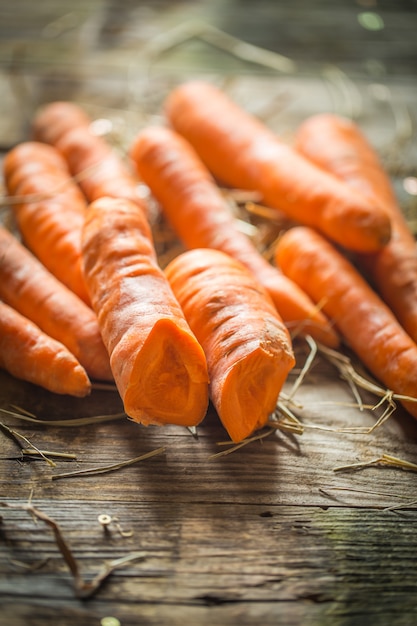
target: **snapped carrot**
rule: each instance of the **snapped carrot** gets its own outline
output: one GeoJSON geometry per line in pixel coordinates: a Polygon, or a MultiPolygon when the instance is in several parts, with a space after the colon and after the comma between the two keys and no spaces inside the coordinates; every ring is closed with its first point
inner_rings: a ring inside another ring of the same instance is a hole
{"type": "Polygon", "coordinates": [[[53,339],[44,333],[33,323],[5,303],[0,301],[0,367],[19,379],[38,385],[54,393],[83,397],[87,396],[91,390],[91,384],[84,369],[73,355],[59,342],[53,339]]]}
{"type": "Polygon", "coordinates": [[[90,303],[83,275],[81,260],[81,231],[85,215],[86,201],[70,174],[63,158],[53,147],[37,142],[23,142],[11,150],[6,156],[3,165],[7,193],[18,200],[11,205],[21,234],[27,246],[44,265],[55,276],[85,302],[90,303]]]}
{"type": "Polygon", "coordinates": [[[96,316],[90,307],[88,306],[44,267],[42,263],[5,228],[0,227],[0,298],[38,326],[42,331],[61,343],[77,358],[91,378],[101,380],[113,380],[108,355],[102,340],[96,316]]]}
{"type": "Polygon", "coordinates": [[[280,391],[295,361],[288,332],[269,297],[243,265],[228,255],[218,250],[197,248],[181,254],[168,264],[165,270],[166,275],[190,325],[206,354],[210,381],[210,398],[226,430],[234,442],[239,442],[266,424],[269,416],[275,409],[280,391]]]}
{"type": "Polygon", "coordinates": [[[377,203],[364,198],[302,156],[294,149],[282,141],[259,120],[242,109],[212,84],[199,81],[192,81],[179,86],[168,96],[165,107],[166,114],[172,126],[190,142],[207,166],[220,181],[233,187],[257,191],[262,194],[264,203],[285,213],[296,222],[314,227],[347,249],[364,252],[371,252],[379,249],[387,243],[390,237],[390,221],[385,211],[377,203]]]}
{"type": "Polygon", "coordinates": [[[392,227],[392,235],[390,241],[382,250],[372,254],[358,255],[357,261],[413,340],[417,343],[417,251],[416,242],[397,200],[390,179],[377,154],[357,124],[345,118],[332,114],[320,114],[307,119],[299,128],[295,138],[295,146],[301,153],[363,194],[378,200],[390,215],[392,227]]]}
{"type": "Polygon", "coordinates": [[[127,414],[133,419],[144,424],[174,424],[194,427],[204,418],[208,404],[208,377],[206,359],[202,348],[193,334],[163,272],[158,265],[148,221],[135,204],[125,199],[101,198],[89,205],[83,236],[83,250],[85,275],[104,341],[109,353],[113,375],[127,414]]]}
{"type": "Polygon", "coordinates": [[[137,181],[129,166],[112,146],[102,137],[95,134],[91,127],[91,122],[85,112],[74,103],[58,103],[49,104],[41,109],[32,122],[32,133],[37,140],[54,145],[64,157],[73,176],[79,177],[79,185],[88,201],[91,202],[103,196],[129,199],[138,205],[142,210],[147,211],[146,201],[139,195],[137,181]]]}
{"type": "MultiPolygon", "coordinates": [[[[348,346],[355,352],[374,377],[381,381],[387,388],[396,393],[413,398],[417,398],[417,346],[404,330],[388,307],[369,285],[352,263],[327,240],[317,232],[307,227],[300,226],[288,230],[279,241],[276,252],[277,261],[283,271],[308,292],[314,301],[324,300],[324,310],[334,322],[348,346]]],[[[403,405],[413,416],[417,418],[417,402],[403,401],[403,405]]]]}
{"type": "Polygon", "coordinates": [[[218,249],[235,258],[248,268],[269,293],[279,313],[286,323],[296,331],[310,334],[322,342],[333,347],[338,346],[338,337],[326,318],[303,292],[260,254],[250,239],[238,229],[237,224],[222,194],[211,175],[191,146],[180,135],[169,129],[161,127],[147,127],[138,134],[132,143],[130,154],[141,178],[148,185],[177,234],[187,248],[198,248],[202,247],[218,249]]]}

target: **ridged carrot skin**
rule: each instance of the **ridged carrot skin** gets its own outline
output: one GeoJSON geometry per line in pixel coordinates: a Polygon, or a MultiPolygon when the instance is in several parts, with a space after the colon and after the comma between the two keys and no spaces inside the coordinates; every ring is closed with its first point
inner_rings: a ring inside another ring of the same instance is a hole
{"type": "MultiPolygon", "coordinates": [[[[279,241],[277,249],[277,261],[284,272],[308,292],[314,301],[324,300],[324,310],[334,323],[347,343],[373,375],[389,389],[396,393],[417,399],[417,346],[398,322],[391,311],[347,258],[343,255],[328,241],[317,232],[307,227],[296,227],[287,231],[279,241]]],[[[404,401],[403,405],[412,416],[417,417],[417,402],[404,401]]]]}
{"type": "Polygon", "coordinates": [[[141,178],[148,185],[177,234],[188,249],[202,247],[218,249],[235,258],[248,268],[263,287],[267,289],[280,315],[293,331],[310,334],[322,342],[333,347],[338,346],[338,337],[326,318],[299,288],[261,255],[247,236],[238,229],[237,224],[212,176],[190,145],[180,135],[169,129],[161,127],[147,127],[137,135],[132,144],[130,154],[141,178]]]}
{"type": "Polygon", "coordinates": [[[73,176],[79,176],[79,185],[89,203],[103,196],[129,199],[138,205],[142,210],[147,211],[146,203],[138,192],[137,180],[131,171],[130,166],[114,148],[102,137],[95,134],[91,128],[91,121],[85,112],[74,103],[58,103],[49,104],[41,109],[32,122],[32,132],[35,139],[54,145],[64,158],[73,176]],[[65,114],[61,113],[64,108],[65,114]]]}
{"type": "Polygon", "coordinates": [[[295,147],[309,159],[341,179],[364,195],[377,199],[390,215],[392,227],[392,235],[388,244],[380,251],[374,254],[358,256],[358,262],[367,274],[384,300],[388,304],[412,339],[417,343],[417,251],[416,242],[397,201],[390,179],[377,154],[357,124],[345,118],[332,114],[320,114],[307,119],[299,128],[295,138],[295,147]]]}
{"type": "Polygon", "coordinates": [[[113,380],[108,354],[102,340],[96,316],[92,309],[88,306],[49,272],[38,259],[9,232],[0,226],[0,298],[38,326],[42,331],[61,343],[77,358],[92,379],[113,380]]]}
{"type": "Polygon", "coordinates": [[[259,120],[245,111],[213,85],[200,81],[192,81],[176,87],[168,97],[165,106],[166,115],[172,126],[190,142],[206,165],[219,180],[233,187],[258,191],[262,194],[264,203],[285,213],[296,222],[314,227],[347,249],[363,252],[373,252],[384,246],[390,238],[390,220],[381,206],[354,192],[343,183],[313,164],[282,141],[259,120]]]}
{"type": "Polygon", "coordinates": [[[241,441],[266,424],[269,416],[275,409],[280,392],[289,372],[295,363],[288,332],[269,297],[243,265],[223,252],[212,249],[194,249],[181,254],[168,264],[165,271],[175,294],[194,333],[204,349],[207,359],[210,382],[210,395],[213,405],[233,442],[241,441]]]}
{"type": "Polygon", "coordinates": [[[5,303],[0,301],[0,366],[15,377],[40,386],[54,393],[83,397],[87,396],[91,390],[91,384],[84,369],[73,355],[59,342],[53,339],[44,333],[33,323],[5,303]]]}
{"type": "Polygon", "coordinates": [[[26,245],[48,270],[85,302],[90,303],[83,275],[81,260],[81,231],[85,216],[86,206],[85,198],[71,176],[64,159],[53,147],[36,142],[23,142],[11,150],[4,159],[4,174],[7,191],[10,196],[21,197],[23,202],[11,204],[19,230],[26,245]]]}
{"type": "Polygon", "coordinates": [[[83,248],[85,275],[104,341],[109,353],[114,377],[127,414],[133,419],[144,424],[174,424],[194,427],[204,418],[208,404],[208,377],[206,359],[202,348],[192,333],[165,275],[158,265],[147,219],[134,203],[124,199],[102,198],[89,205],[83,236],[83,248]]]}

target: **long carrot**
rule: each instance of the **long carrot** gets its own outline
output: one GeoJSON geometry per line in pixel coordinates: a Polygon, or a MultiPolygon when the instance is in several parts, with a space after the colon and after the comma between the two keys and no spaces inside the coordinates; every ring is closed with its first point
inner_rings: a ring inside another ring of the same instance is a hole
{"type": "Polygon", "coordinates": [[[85,302],[90,302],[86,288],[81,263],[81,231],[85,216],[86,201],[70,174],[63,158],[53,147],[37,142],[23,142],[11,150],[4,159],[4,172],[7,192],[18,200],[11,205],[20,231],[26,244],[48,269],[54,275],[85,302]]]}
{"type": "MultiPolygon", "coordinates": [[[[314,301],[324,300],[324,310],[333,321],[346,342],[359,357],[372,374],[395,393],[417,399],[417,346],[403,329],[387,306],[373,290],[351,262],[320,234],[312,229],[300,226],[288,230],[281,238],[276,249],[277,261],[284,272],[308,292],[314,301]]],[[[417,418],[417,402],[403,400],[403,405],[413,416],[417,418]]]]}
{"type": "Polygon", "coordinates": [[[79,184],[88,201],[92,202],[97,199],[104,196],[128,199],[136,204],[143,210],[147,211],[146,203],[139,193],[136,179],[130,169],[129,165],[109,143],[102,137],[95,134],[91,127],[91,121],[83,110],[74,103],[66,103],[57,102],[43,107],[35,117],[32,124],[32,131],[35,139],[54,145],[64,157],[73,176],[79,176],[79,184]]]}
{"type": "Polygon", "coordinates": [[[320,114],[309,118],[299,127],[295,139],[295,147],[302,153],[317,164],[335,175],[363,194],[376,199],[382,204],[390,215],[392,226],[392,236],[389,243],[378,253],[358,256],[358,262],[414,341],[417,342],[417,249],[415,240],[398,203],[390,180],[376,152],[355,122],[333,114],[320,114]]]}
{"type": "Polygon", "coordinates": [[[190,328],[163,272],[157,263],[149,225],[144,215],[135,204],[125,199],[101,198],[89,206],[83,236],[83,249],[85,273],[94,309],[97,314],[104,342],[108,350],[115,380],[127,414],[133,419],[144,424],[165,424],[170,423],[187,426],[195,426],[204,418],[208,404],[208,376],[205,355],[190,328]]]}
{"type": "Polygon", "coordinates": [[[195,249],[180,254],[166,267],[165,272],[192,330],[201,344],[206,354],[210,381],[210,398],[226,430],[233,441],[239,442],[266,424],[269,416],[275,409],[280,391],[295,362],[288,333],[267,294],[242,264],[223,252],[212,249],[195,249]]]}
{"type": "Polygon", "coordinates": [[[0,367],[6,370],[15,377],[40,386],[54,393],[72,395],[78,397],[87,396],[91,390],[91,384],[84,369],[73,355],[59,342],[53,339],[44,333],[32,322],[0,300],[0,367]]]}
{"type": "Polygon", "coordinates": [[[260,254],[247,236],[239,230],[227,204],[211,175],[190,145],[179,135],[172,130],[160,127],[147,127],[136,136],[131,147],[130,154],[137,167],[139,175],[150,188],[177,234],[187,248],[207,247],[222,250],[238,260],[247,267],[270,294],[278,311],[286,323],[296,330],[313,335],[322,342],[334,347],[338,346],[338,337],[324,316],[302,291],[291,281],[275,268],[260,254]]]}
{"type": "Polygon", "coordinates": [[[81,363],[91,378],[102,380],[112,380],[112,375],[108,355],[102,340],[96,317],[92,309],[88,306],[49,272],[38,259],[9,232],[0,226],[0,298],[34,323],[44,332],[63,344],[81,363]]]}
{"type": "Polygon", "coordinates": [[[247,113],[213,85],[199,81],[193,81],[179,86],[171,92],[166,101],[165,111],[172,126],[190,142],[208,167],[220,181],[237,188],[261,191],[264,203],[285,213],[293,220],[316,228],[346,248],[363,252],[373,252],[386,244],[390,236],[390,221],[385,211],[375,203],[350,190],[347,186],[319,168],[282,141],[259,120],[247,113]]]}

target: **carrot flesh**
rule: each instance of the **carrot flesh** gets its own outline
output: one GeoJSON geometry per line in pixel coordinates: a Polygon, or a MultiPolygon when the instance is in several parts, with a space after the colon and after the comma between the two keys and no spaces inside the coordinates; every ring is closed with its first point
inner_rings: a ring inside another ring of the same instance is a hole
{"type": "Polygon", "coordinates": [[[13,197],[17,197],[22,200],[11,205],[21,234],[26,244],[35,255],[48,269],[54,275],[85,302],[89,304],[89,298],[84,279],[81,260],[81,232],[86,210],[86,201],[70,174],[63,158],[53,147],[35,142],[23,142],[11,150],[4,159],[4,172],[7,191],[13,197]]]}
{"type": "Polygon", "coordinates": [[[129,166],[112,146],[102,137],[95,134],[90,126],[92,121],[82,109],[73,103],[66,103],[65,115],[61,113],[65,103],[58,102],[49,104],[39,111],[32,123],[32,133],[37,140],[53,145],[64,157],[73,176],[79,177],[79,185],[88,201],[92,202],[101,197],[108,197],[125,198],[137,204],[141,210],[147,211],[146,201],[139,195],[137,182],[129,166]]]}
{"type": "Polygon", "coordinates": [[[84,369],[73,355],[59,342],[53,339],[44,333],[32,322],[0,300],[0,366],[16,378],[38,385],[53,393],[83,397],[87,396],[91,390],[91,383],[84,369]]]}
{"type": "Polygon", "coordinates": [[[226,202],[210,173],[189,144],[179,135],[170,129],[159,127],[147,127],[137,135],[132,144],[130,154],[141,178],[149,187],[175,231],[186,247],[191,249],[202,247],[219,249],[235,258],[248,268],[269,293],[279,313],[287,324],[297,331],[310,334],[327,345],[336,347],[339,341],[337,335],[325,317],[302,291],[261,255],[247,236],[239,230],[226,202]]]}
{"type": "Polygon", "coordinates": [[[332,114],[320,114],[307,119],[298,129],[295,139],[295,146],[301,153],[363,194],[378,199],[390,215],[392,227],[392,236],[388,243],[382,250],[372,254],[358,256],[357,261],[369,277],[384,300],[394,312],[400,322],[416,343],[417,341],[417,251],[416,242],[397,200],[390,180],[377,154],[357,124],[345,118],[332,114]]]}
{"type": "Polygon", "coordinates": [[[104,341],[108,351],[114,377],[127,414],[133,419],[143,424],[174,424],[194,427],[204,418],[208,404],[208,377],[206,359],[202,348],[193,334],[163,272],[158,265],[149,225],[145,216],[134,203],[124,199],[100,198],[89,206],[83,234],[83,250],[85,275],[104,341]]]}
{"type": "MultiPolygon", "coordinates": [[[[391,311],[347,258],[342,254],[328,241],[317,232],[307,227],[299,227],[289,229],[280,240],[276,251],[277,261],[284,272],[308,292],[314,301],[324,300],[324,310],[333,321],[346,342],[374,376],[395,393],[417,399],[417,346],[401,326],[391,311]]],[[[404,400],[403,404],[409,413],[417,418],[417,402],[404,400]]]]}
{"type": "Polygon", "coordinates": [[[165,272],[192,330],[203,347],[207,360],[210,382],[210,398],[226,430],[233,441],[239,442],[267,423],[268,418],[276,407],[279,394],[286,379],[295,362],[289,334],[268,295],[241,263],[219,250],[195,248],[181,254],[167,265],[165,272]]]}
{"type": "Polygon", "coordinates": [[[383,208],[349,189],[346,185],[313,164],[280,139],[259,120],[245,111],[213,85],[200,81],[192,81],[176,87],[168,97],[165,104],[166,115],[172,126],[190,142],[206,165],[219,180],[233,187],[257,191],[262,194],[264,203],[285,213],[294,221],[316,228],[342,246],[355,251],[372,252],[384,246],[390,238],[390,220],[383,208]]]}
{"type": "Polygon", "coordinates": [[[61,343],[77,358],[92,379],[113,380],[108,355],[102,340],[96,316],[90,307],[88,306],[46,269],[43,265],[14,235],[4,228],[0,226],[0,298],[38,326],[42,331],[61,343]]]}

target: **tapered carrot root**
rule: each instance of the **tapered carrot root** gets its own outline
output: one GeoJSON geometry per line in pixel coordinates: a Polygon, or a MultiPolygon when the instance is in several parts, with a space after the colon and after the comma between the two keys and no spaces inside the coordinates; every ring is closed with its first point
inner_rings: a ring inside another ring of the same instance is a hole
{"type": "Polygon", "coordinates": [[[57,280],[9,231],[0,226],[0,298],[34,323],[44,332],[67,347],[83,366],[91,378],[102,380],[113,380],[108,355],[102,340],[96,316],[92,310],[70,290],[57,280]]]}
{"type": "Polygon", "coordinates": [[[279,140],[273,132],[230,100],[214,86],[200,81],[194,81],[179,86],[172,91],[166,102],[166,114],[173,127],[191,143],[204,162],[219,180],[233,187],[259,191],[263,197],[263,202],[286,213],[293,220],[316,228],[344,247],[357,251],[370,252],[380,249],[388,242],[390,235],[390,222],[386,213],[377,203],[364,198],[310,162],[291,147],[279,140]]]}
{"type": "Polygon", "coordinates": [[[94,308],[97,314],[104,342],[109,352],[113,374],[127,414],[135,420],[144,424],[175,424],[194,427],[204,418],[208,404],[208,376],[205,355],[190,328],[164,274],[157,263],[149,225],[143,213],[132,203],[124,199],[102,198],[91,204],[88,210],[83,238],[83,249],[85,273],[94,308]]]}
{"type": "Polygon", "coordinates": [[[128,199],[136,204],[143,210],[147,210],[146,203],[138,193],[137,182],[128,165],[104,138],[95,134],[91,128],[91,121],[83,110],[74,103],[55,102],[43,107],[33,121],[32,128],[33,134],[36,139],[54,145],[64,157],[73,176],[79,176],[79,184],[88,201],[92,202],[97,199],[104,196],[128,199]]]}
{"type": "Polygon", "coordinates": [[[91,390],[91,384],[84,369],[73,355],[61,344],[44,333],[34,324],[12,308],[0,301],[0,366],[15,377],[40,386],[54,393],[83,397],[88,395],[91,390]]]}
{"type": "Polygon", "coordinates": [[[209,371],[211,399],[225,428],[233,441],[238,442],[265,425],[270,415],[275,409],[280,391],[295,362],[289,336],[269,297],[243,265],[224,253],[214,249],[193,249],[178,256],[164,269],[174,292],[194,333],[205,351],[209,371]]]}
{"type": "Polygon", "coordinates": [[[71,180],[71,176],[64,160],[54,148],[37,142],[25,142],[12,149],[6,156],[4,162],[4,171],[7,190],[10,195],[22,200],[12,206],[19,229],[26,244],[48,269],[54,275],[85,302],[90,302],[86,288],[81,263],[81,231],[85,215],[86,201],[76,184],[71,180]]]}
{"type": "Polygon", "coordinates": [[[377,199],[383,205],[390,216],[392,225],[392,236],[387,246],[377,253],[359,256],[357,260],[410,336],[417,342],[417,250],[416,243],[395,196],[390,180],[373,148],[355,123],[347,119],[331,114],[321,114],[307,119],[299,128],[295,138],[295,146],[301,153],[357,190],[364,195],[377,199]]]}
{"type": "Polygon", "coordinates": [[[279,313],[292,330],[310,334],[333,348],[338,345],[338,337],[326,318],[299,288],[263,258],[247,236],[241,232],[214,180],[193,149],[181,136],[171,130],[160,127],[148,127],[139,133],[133,143],[130,151],[132,159],[136,164],[139,175],[150,188],[154,196],[160,203],[167,218],[180,238],[187,248],[206,247],[222,250],[238,260],[250,270],[259,282],[269,292],[279,313]]]}
{"type": "MultiPolygon", "coordinates": [[[[318,233],[306,227],[296,227],[286,232],[280,240],[277,249],[277,261],[284,272],[306,290],[315,301],[324,300],[324,310],[333,321],[347,343],[374,376],[395,393],[417,399],[417,346],[403,329],[389,309],[349,261],[330,243],[318,233]]],[[[413,416],[417,418],[417,402],[404,401],[403,405],[413,416]]]]}

